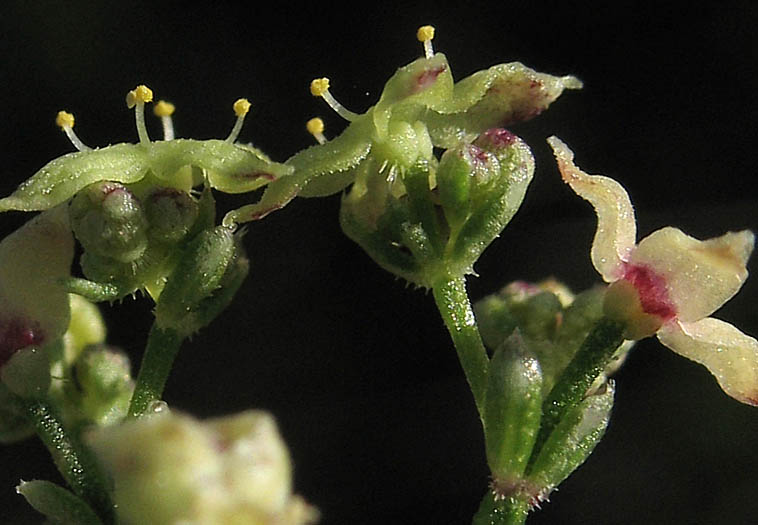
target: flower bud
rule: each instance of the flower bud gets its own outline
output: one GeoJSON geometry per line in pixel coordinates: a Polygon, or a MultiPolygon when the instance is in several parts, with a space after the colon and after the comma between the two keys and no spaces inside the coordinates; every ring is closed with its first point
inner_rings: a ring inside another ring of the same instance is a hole
{"type": "Polygon", "coordinates": [[[231,300],[247,274],[248,262],[241,244],[228,227],[219,226],[201,232],[188,243],[177,265],[169,276],[166,284],[156,304],[155,312],[157,325],[162,329],[171,328],[184,337],[192,334],[211,321],[231,300]]]}
{"type": "Polygon", "coordinates": [[[71,203],[70,209],[72,229],[86,251],[98,256],[111,258],[123,263],[133,262],[143,254],[147,246],[147,219],[140,201],[123,185],[113,182],[98,182],[87,187],[76,195],[71,203]]]}
{"type": "Polygon", "coordinates": [[[40,480],[34,480],[30,482],[22,481],[16,488],[17,493],[23,496],[33,508],[47,517],[46,523],[65,523],[81,525],[101,525],[102,522],[86,502],[66,489],[48,481],[40,480]]]}
{"type": "Polygon", "coordinates": [[[187,193],[177,189],[160,187],[155,189],[144,198],[146,218],[149,224],[148,237],[158,242],[178,242],[186,236],[197,219],[199,211],[197,202],[187,193]]]}
{"type": "Polygon", "coordinates": [[[292,478],[289,454],[272,418],[267,413],[250,411],[233,416],[201,422],[190,417],[173,412],[140,419],[98,430],[89,439],[96,453],[113,478],[118,517],[125,523],[159,524],[180,522],[219,525],[230,523],[280,523],[284,525],[298,525],[311,522],[315,513],[292,493],[292,478]]]}
{"type": "Polygon", "coordinates": [[[73,371],[78,387],[77,406],[85,419],[101,426],[111,424],[120,421],[127,413],[134,386],[130,373],[130,363],[127,355],[118,349],[102,345],[91,345],[84,350],[75,363],[73,371]]]}
{"type": "Polygon", "coordinates": [[[552,432],[540,450],[528,474],[528,481],[541,488],[539,499],[545,499],[550,492],[584,462],[594,449],[601,438],[607,426],[613,404],[614,388],[611,382],[598,392],[585,398],[578,406],[568,411],[552,432]]]}
{"type": "Polygon", "coordinates": [[[517,331],[511,336],[495,351],[489,365],[484,421],[487,459],[494,478],[505,483],[521,478],[530,456],[540,427],[542,396],[542,375],[539,362],[532,356],[517,331]]]}

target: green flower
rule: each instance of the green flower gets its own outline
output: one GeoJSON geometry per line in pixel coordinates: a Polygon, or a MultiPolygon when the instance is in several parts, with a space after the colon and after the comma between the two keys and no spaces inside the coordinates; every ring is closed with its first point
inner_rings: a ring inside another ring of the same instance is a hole
{"type": "Polygon", "coordinates": [[[263,152],[251,146],[234,143],[250,104],[244,99],[237,100],[234,107],[238,122],[226,140],[208,140],[174,139],[173,126],[170,121],[173,106],[164,102],[156,103],[156,113],[164,122],[164,141],[150,141],[144,123],[144,104],[152,100],[152,91],[145,86],[139,86],[127,95],[127,104],[135,109],[138,134],[140,139],[138,144],[123,143],[94,149],[85,146],[73,131],[74,119],[70,113],[60,112],[56,121],[79,151],[65,155],[47,164],[9,196],[0,200],[0,212],[11,210],[31,211],[48,209],[66,201],[91,184],[99,182],[114,182],[126,185],[140,182],[147,178],[151,185],[173,188],[188,192],[206,179],[211,187],[226,193],[242,193],[252,191],[291,172],[293,168],[272,162],[263,152]]]}
{"type": "Polygon", "coordinates": [[[272,162],[261,152],[251,146],[234,143],[251,104],[242,98],[233,105],[237,120],[227,139],[201,141],[175,138],[172,121],[173,105],[161,100],[155,106],[155,113],[163,121],[164,141],[150,141],[144,122],[144,105],[152,100],[152,92],[145,86],[139,86],[127,95],[127,106],[134,107],[139,140],[138,144],[118,144],[94,150],[84,145],[73,130],[74,118],[70,113],[60,112],[56,121],[79,151],[54,160],[25,182],[10,196],[0,200],[0,211],[15,210],[27,211],[44,210],[70,201],[70,226],[84,250],[80,261],[85,279],[67,279],[66,289],[95,301],[114,300],[143,289],[157,301],[187,242],[215,224],[215,206],[210,187],[229,193],[249,192],[292,172],[292,167],[272,162]],[[198,196],[192,188],[205,184],[206,191],[198,196]]]}
{"type": "Polygon", "coordinates": [[[449,148],[471,142],[487,129],[507,126],[530,119],[545,109],[566,89],[579,89],[582,83],[573,76],[556,77],[536,72],[517,62],[499,65],[477,73],[455,83],[445,55],[432,52],[431,41],[433,28],[426,26],[419,30],[418,38],[424,42],[425,56],[399,69],[388,81],[377,103],[362,114],[353,113],[339,104],[329,92],[329,79],[323,78],[314,80],[311,85],[312,95],[323,97],[335,111],[351,123],[343,133],[329,142],[323,138],[323,124],[313,119],[307,127],[321,143],[298,153],[286,161],[286,165],[294,168],[294,173],[276,180],[269,185],[260,201],[229,213],[224,220],[225,225],[258,219],[283,206],[296,196],[311,197],[329,195],[340,191],[353,182],[365,163],[373,162],[388,180],[399,177],[419,160],[432,157],[432,147],[449,148]]]}

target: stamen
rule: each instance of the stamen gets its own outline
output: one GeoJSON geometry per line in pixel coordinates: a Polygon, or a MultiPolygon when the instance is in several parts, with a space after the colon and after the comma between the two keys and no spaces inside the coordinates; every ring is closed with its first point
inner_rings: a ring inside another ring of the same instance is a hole
{"type": "Polygon", "coordinates": [[[56,117],[56,123],[64,132],[75,148],[79,151],[88,151],[92,149],[85,145],[77,136],[73,129],[75,121],[74,117],[72,114],[65,111],[59,111],[56,117]]]}
{"type": "Polygon", "coordinates": [[[165,141],[169,141],[175,138],[172,116],[175,110],[175,106],[171,103],[163,100],[161,100],[154,105],[154,114],[161,118],[165,141]]]}
{"type": "Polygon", "coordinates": [[[237,117],[237,119],[232,130],[226,140],[226,142],[235,142],[241,130],[245,117],[251,106],[250,102],[244,98],[239,98],[233,105],[233,109],[237,117]]]}
{"type": "Polygon", "coordinates": [[[434,54],[432,43],[434,37],[435,29],[433,26],[430,25],[420,26],[417,32],[417,39],[424,44],[425,59],[431,59],[434,54]]]}
{"type": "Polygon", "coordinates": [[[306,124],[306,128],[309,133],[316,139],[319,144],[323,144],[327,141],[323,133],[325,128],[323,120],[317,117],[316,117],[309,120],[306,124]]]}
{"type": "Polygon", "coordinates": [[[144,103],[153,101],[153,93],[146,85],[140,85],[126,95],[126,101],[127,107],[131,109],[136,106],[135,111],[135,120],[140,142],[143,145],[149,145],[150,141],[145,124],[144,115],[144,103]]]}
{"type": "Polygon", "coordinates": [[[348,121],[352,121],[358,118],[358,114],[348,110],[343,106],[333,97],[329,91],[329,79],[325,77],[317,79],[315,79],[311,82],[310,89],[312,95],[323,98],[334,111],[343,118],[348,121]]]}

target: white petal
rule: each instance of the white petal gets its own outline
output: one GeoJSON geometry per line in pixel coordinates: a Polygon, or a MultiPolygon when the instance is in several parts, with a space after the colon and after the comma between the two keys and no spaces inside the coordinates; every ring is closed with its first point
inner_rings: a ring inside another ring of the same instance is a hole
{"type": "Polygon", "coordinates": [[[693,323],[669,322],[658,333],[659,341],[675,352],[703,365],[715,376],[720,386],[727,394],[744,403],[758,407],[758,341],[740,331],[731,324],[712,318],[706,318],[693,323]]]}
{"type": "Polygon", "coordinates": [[[577,194],[591,203],[595,209],[598,219],[598,224],[592,248],[591,256],[593,264],[606,282],[613,282],[619,278],[623,262],[635,246],[636,234],[636,227],[634,211],[626,190],[616,181],[610,178],[598,175],[589,175],[580,170],[573,162],[574,154],[561,140],[554,136],[547,139],[553,150],[563,179],[577,194]]]}
{"type": "Polygon", "coordinates": [[[32,327],[36,326],[46,340],[60,337],[65,331],[69,321],[69,304],[68,293],[57,283],[58,279],[69,275],[74,253],[74,244],[69,225],[67,205],[63,204],[39,214],[0,242],[0,319],[21,319],[32,327]]]}
{"type": "Polygon", "coordinates": [[[641,241],[629,260],[630,264],[647,266],[665,281],[667,294],[676,311],[677,318],[683,322],[697,321],[709,315],[719,308],[738,291],[747,277],[746,262],[753,248],[754,237],[751,231],[731,232],[717,238],[703,241],[692,238],[676,228],[667,227],[653,233],[641,241]]]}

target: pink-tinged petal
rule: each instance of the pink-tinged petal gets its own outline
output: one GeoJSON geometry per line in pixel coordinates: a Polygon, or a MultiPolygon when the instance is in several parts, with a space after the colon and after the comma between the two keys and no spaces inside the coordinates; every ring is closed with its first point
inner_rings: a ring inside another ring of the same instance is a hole
{"type": "Polygon", "coordinates": [[[619,183],[610,178],[598,175],[589,175],[580,170],[573,162],[574,154],[561,140],[554,136],[547,139],[553,150],[563,179],[577,194],[591,203],[595,209],[598,219],[598,224],[592,247],[591,256],[593,264],[606,282],[613,282],[622,276],[623,264],[635,246],[636,234],[636,227],[634,211],[626,191],[619,183]]]}
{"type": "Polygon", "coordinates": [[[0,366],[3,359],[7,360],[15,351],[27,346],[44,344],[62,336],[68,326],[70,314],[68,293],[57,283],[59,279],[69,275],[74,253],[74,244],[68,221],[68,207],[64,204],[43,212],[0,242],[0,355],[0,366]]]}
{"type": "Polygon", "coordinates": [[[675,228],[667,227],[653,233],[641,241],[628,262],[632,265],[647,268],[666,283],[666,294],[676,310],[676,317],[683,322],[693,322],[708,316],[720,307],[738,291],[747,277],[746,262],[753,248],[754,236],[751,231],[731,232],[720,237],[704,241],[694,239],[675,228]]]}
{"type": "Polygon", "coordinates": [[[712,318],[706,318],[693,323],[669,322],[658,333],[658,337],[662,344],[679,354],[703,365],[715,376],[720,386],[727,394],[741,402],[758,407],[758,341],[740,331],[731,324],[712,318]]]}

